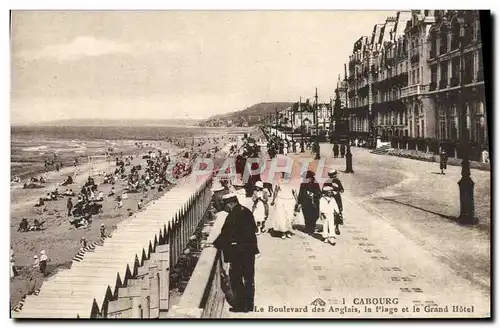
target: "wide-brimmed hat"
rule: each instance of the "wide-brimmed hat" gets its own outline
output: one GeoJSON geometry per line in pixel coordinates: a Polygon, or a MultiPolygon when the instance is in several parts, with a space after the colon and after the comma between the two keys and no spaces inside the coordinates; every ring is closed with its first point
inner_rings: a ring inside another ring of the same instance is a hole
{"type": "Polygon", "coordinates": [[[328,172],[329,175],[337,175],[338,173],[336,169],[330,169],[328,172]]]}
{"type": "Polygon", "coordinates": [[[42,250],[40,253],[40,254],[45,255],[45,250],[42,250]]]}
{"type": "Polygon", "coordinates": [[[229,194],[224,195],[222,198],[225,203],[231,202],[232,201],[236,201],[238,200],[237,195],[233,193],[229,193],[229,194]]]}
{"type": "Polygon", "coordinates": [[[262,181],[258,181],[255,183],[255,187],[261,188],[265,187],[264,186],[262,181]]]}
{"type": "Polygon", "coordinates": [[[224,190],[224,187],[222,186],[215,186],[211,188],[211,191],[214,192],[220,191],[224,190]]]}
{"type": "Polygon", "coordinates": [[[322,190],[325,192],[330,192],[334,190],[332,186],[328,185],[324,186],[323,186],[322,190]]]}

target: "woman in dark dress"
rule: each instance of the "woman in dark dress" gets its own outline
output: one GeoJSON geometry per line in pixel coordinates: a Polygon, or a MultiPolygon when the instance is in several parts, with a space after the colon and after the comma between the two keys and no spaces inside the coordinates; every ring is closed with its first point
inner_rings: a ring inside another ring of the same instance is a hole
{"type": "Polygon", "coordinates": [[[301,207],[305,222],[305,228],[307,233],[312,235],[315,231],[316,223],[319,217],[319,202],[321,195],[321,190],[319,185],[315,179],[314,172],[310,171],[307,171],[306,176],[306,182],[301,183],[297,199],[297,203],[295,207],[295,211],[298,212],[301,207]]]}

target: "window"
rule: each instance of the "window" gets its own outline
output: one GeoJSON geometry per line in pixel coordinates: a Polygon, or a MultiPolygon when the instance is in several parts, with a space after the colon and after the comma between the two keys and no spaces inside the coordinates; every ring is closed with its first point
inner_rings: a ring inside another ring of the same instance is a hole
{"type": "Polygon", "coordinates": [[[443,105],[442,104],[439,108],[439,137],[441,140],[446,139],[446,114],[445,109],[443,105]]]}
{"type": "Polygon", "coordinates": [[[448,117],[447,121],[448,125],[448,131],[447,129],[448,135],[448,139],[453,140],[457,140],[458,134],[457,128],[458,126],[458,121],[457,110],[454,104],[453,107],[448,109],[448,117]]]}
{"type": "Polygon", "coordinates": [[[452,31],[451,38],[451,50],[454,50],[458,48],[460,43],[460,30],[461,30],[459,22],[456,20],[455,19],[452,23],[452,28],[451,26],[452,31]]]}
{"type": "Polygon", "coordinates": [[[466,108],[466,129],[468,129],[464,132],[468,133],[470,139],[471,137],[471,140],[473,135],[472,126],[472,122],[473,116],[472,118],[470,104],[466,104],[465,106],[466,108]]]}
{"type": "MultiPolygon", "coordinates": [[[[436,85],[437,83],[438,78],[437,77],[437,65],[433,65],[432,67],[431,65],[431,84],[432,84],[436,85]]],[[[432,90],[434,88],[431,88],[431,92],[432,90]]]]}
{"type": "Polygon", "coordinates": [[[422,118],[421,123],[421,137],[425,137],[425,130],[424,125],[424,121],[422,118]]]}
{"type": "Polygon", "coordinates": [[[480,30],[480,24],[479,20],[475,20],[473,23],[473,34],[472,36],[474,41],[481,41],[480,30]]]}
{"type": "Polygon", "coordinates": [[[443,26],[442,25],[442,29],[440,32],[439,42],[440,44],[440,52],[438,53],[442,54],[446,53],[448,49],[448,36],[446,28],[443,26]]]}
{"type": "Polygon", "coordinates": [[[475,141],[476,141],[480,143],[484,143],[485,139],[485,124],[484,109],[484,105],[482,101],[480,101],[476,103],[476,114],[475,125],[476,123],[475,130],[475,141]]]}

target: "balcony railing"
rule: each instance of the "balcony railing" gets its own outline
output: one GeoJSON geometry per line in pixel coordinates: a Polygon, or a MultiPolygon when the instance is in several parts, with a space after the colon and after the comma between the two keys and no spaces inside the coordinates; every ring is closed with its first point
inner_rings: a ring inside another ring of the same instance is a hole
{"type": "Polygon", "coordinates": [[[458,76],[452,76],[451,78],[450,85],[451,87],[455,87],[459,85],[460,81],[458,76]]]}
{"type": "Polygon", "coordinates": [[[443,89],[447,88],[448,82],[448,80],[446,79],[441,79],[439,83],[439,89],[443,89]]]}
{"type": "Polygon", "coordinates": [[[428,86],[426,85],[416,84],[418,85],[414,85],[406,87],[401,89],[401,97],[408,97],[416,95],[419,95],[427,92],[428,88],[428,86]]]}
{"type": "Polygon", "coordinates": [[[438,84],[434,81],[430,83],[429,86],[429,91],[433,91],[436,90],[437,85],[438,84]]]}

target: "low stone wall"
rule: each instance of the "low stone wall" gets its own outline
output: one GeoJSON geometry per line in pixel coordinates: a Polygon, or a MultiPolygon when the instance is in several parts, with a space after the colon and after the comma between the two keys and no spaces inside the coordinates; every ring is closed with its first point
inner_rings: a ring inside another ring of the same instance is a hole
{"type": "Polygon", "coordinates": [[[220,318],[224,307],[225,297],[221,287],[221,269],[227,270],[226,264],[222,264],[221,257],[221,252],[214,248],[211,244],[218,235],[227,215],[225,212],[219,212],[207,240],[207,246],[202,252],[189,282],[178,304],[170,309],[168,318],[220,318]]]}
{"type": "MultiPolygon", "coordinates": [[[[392,149],[386,152],[387,156],[388,155],[406,158],[418,160],[423,161],[440,163],[440,156],[432,153],[423,152],[414,150],[392,149]]],[[[470,168],[475,169],[486,171],[490,171],[491,169],[490,163],[483,163],[472,161],[470,161],[470,168]]],[[[448,165],[457,166],[461,166],[461,159],[455,158],[448,158],[448,165]]]]}

